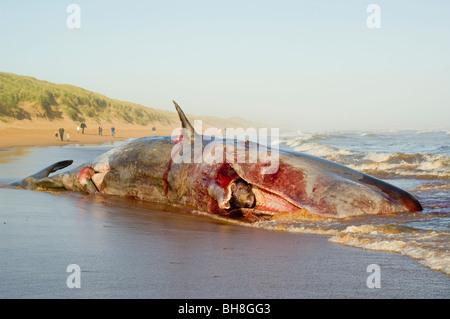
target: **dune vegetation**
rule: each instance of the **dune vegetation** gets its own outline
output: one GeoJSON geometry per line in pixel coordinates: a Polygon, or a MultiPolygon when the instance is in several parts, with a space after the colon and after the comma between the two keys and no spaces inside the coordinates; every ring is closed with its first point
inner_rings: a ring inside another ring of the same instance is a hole
{"type": "Polygon", "coordinates": [[[146,125],[156,122],[166,125],[170,125],[172,121],[176,120],[176,113],[154,109],[137,104],[108,98],[98,93],[92,92],[76,86],[52,83],[25,76],[21,76],[9,73],[0,72],[0,117],[3,121],[20,120],[38,118],[51,120],[62,119],[70,119],[75,122],[79,122],[88,120],[113,122],[118,121],[131,124],[146,125]]]}

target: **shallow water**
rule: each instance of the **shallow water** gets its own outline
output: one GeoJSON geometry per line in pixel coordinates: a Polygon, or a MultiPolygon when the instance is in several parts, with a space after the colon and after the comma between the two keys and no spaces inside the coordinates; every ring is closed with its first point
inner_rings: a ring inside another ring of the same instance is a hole
{"type": "MultiPolygon", "coordinates": [[[[440,269],[436,271],[412,258],[403,256],[401,251],[383,249],[394,253],[349,247],[350,236],[357,237],[355,247],[361,246],[361,236],[372,237],[379,242],[378,234],[413,236],[386,240],[388,246],[403,241],[407,243],[424,241],[439,244],[436,236],[431,232],[448,231],[440,219],[447,218],[446,209],[429,207],[425,213],[412,216],[372,217],[338,221],[284,220],[262,224],[246,225],[210,218],[188,207],[172,207],[113,197],[83,194],[70,192],[54,193],[22,190],[11,188],[0,188],[0,298],[304,298],[449,298],[449,277],[440,269]],[[381,266],[381,289],[368,289],[366,282],[369,275],[366,269],[371,263],[381,266]],[[66,282],[69,274],[66,267],[76,263],[81,269],[81,289],[68,288],[66,282]],[[434,218],[434,224],[425,218],[434,214],[441,216],[434,218]],[[418,238],[416,229],[422,229],[422,238],[418,238]],[[337,244],[340,239],[348,242],[337,244]]],[[[0,184],[20,179],[60,160],[74,159],[74,167],[112,148],[114,144],[99,146],[74,146],[16,149],[0,154],[0,184]]],[[[446,238],[441,244],[448,249],[446,238]]],[[[442,198],[433,191],[436,200],[442,198]]]]}

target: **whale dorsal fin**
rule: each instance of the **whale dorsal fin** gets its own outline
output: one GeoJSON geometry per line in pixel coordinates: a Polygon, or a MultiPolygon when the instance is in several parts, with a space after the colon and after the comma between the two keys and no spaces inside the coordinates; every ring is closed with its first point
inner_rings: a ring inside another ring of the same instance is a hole
{"type": "Polygon", "coordinates": [[[187,118],[186,116],[179,105],[173,100],[173,101],[181,122],[182,124],[182,128],[187,129],[190,134],[190,139],[193,140],[197,133],[196,133],[194,128],[187,118]]]}

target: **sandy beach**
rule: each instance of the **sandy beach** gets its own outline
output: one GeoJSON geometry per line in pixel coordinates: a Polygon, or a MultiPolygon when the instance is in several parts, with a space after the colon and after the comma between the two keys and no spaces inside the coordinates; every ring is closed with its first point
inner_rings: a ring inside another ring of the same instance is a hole
{"type": "MultiPolygon", "coordinates": [[[[59,146],[71,144],[101,144],[107,142],[124,140],[130,138],[137,138],[149,136],[153,136],[152,125],[148,126],[135,125],[120,123],[114,124],[115,130],[115,137],[112,136],[111,131],[112,123],[104,123],[86,122],[87,127],[84,133],[77,133],[77,123],[68,120],[56,121],[50,121],[34,119],[32,121],[24,120],[11,123],[6,123],[0,122],[0,149],[23,146],[59,146]],[[65,129],[63,141],[60,140],[60,137],[55,135],[61,127],[65,129]],[[103,128],[101,137],[98,133],[99,125],[103,128]],[[68,141],[66,133],[70,133],[70,138],[68,141]]],[[[156,135],[161,136],[171,135],[175,126],[162,126],[155,123],[156,131],[156,135]]]]}

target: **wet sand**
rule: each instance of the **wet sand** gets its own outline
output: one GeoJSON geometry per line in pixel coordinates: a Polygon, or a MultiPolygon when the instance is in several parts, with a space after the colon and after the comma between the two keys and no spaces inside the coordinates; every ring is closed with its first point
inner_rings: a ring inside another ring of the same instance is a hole
{"type": "MultiPolygon", "coordinates": [[[[170,207],[108,196],[99,196],[67,192],[57,194],[0,187],[0,298],[270,298],[449,298],[449,276],[420,265],[410,258],[396,254],[358,249],[328,242],[328,236],[272,231],[226,223],[193,213],[188,207],[170,207]],[[379,264],[381,271],[381,288],[368,288],[366,282],[369,275],[366,268],[371,264],[379,264]],[[81,288],[68,288],[66,282],[71,273],[65,271],[70,264],[79,264],[81,288]]],[[[12,151],[3,151],[0,160],[0,183],[23,177],[47,165],[54,160],[73,158],[76,166],[111,148],[111,145],[78,147],[70,145],[65,147],[17,148],[12,151]]]]}

